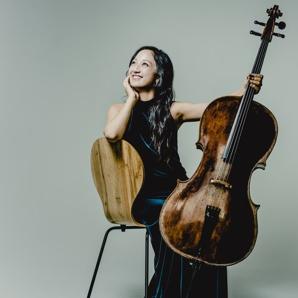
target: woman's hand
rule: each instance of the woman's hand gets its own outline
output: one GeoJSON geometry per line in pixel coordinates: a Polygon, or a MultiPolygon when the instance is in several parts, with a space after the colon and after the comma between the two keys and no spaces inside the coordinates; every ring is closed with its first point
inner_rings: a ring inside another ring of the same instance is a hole
{"type": "Polygon", "coordinates": [[[258,94],[260,90],[262,85],[263,75],[259,74],[254,74],[252,73],[247,76],[247,82],[246,86],[248,85],[254,89],[255,90],[255,94],[258,94]]]}
{"type": "Polygon", "coordinates": [[[130,84],[129,80],[129,76],[128,76],[124,79],[123,84],[123,86],[128,97],[128,98],[133,100],[134,101],[138,101],[140,99],[140,95],[139,94],[130,84]]]}
{"type": "Polygon", "coordinates": [[[239,90],[235,91],[229,95],[236,96],[243,96],[244,93],[248,86],[252,87],[254,90],[256,95],[260,90],[262,85],[263,75],[259,74],[254,74],[252,73],[248,75],[245,82],[241,88],[239,90]]]}

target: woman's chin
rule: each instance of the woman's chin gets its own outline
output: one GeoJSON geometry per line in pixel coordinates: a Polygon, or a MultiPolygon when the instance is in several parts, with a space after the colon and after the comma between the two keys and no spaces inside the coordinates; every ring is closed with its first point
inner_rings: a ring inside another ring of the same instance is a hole
{"type": "Polygon", "coordinates": [[[131,81],[130,83],[133,88],[143,88],[144,86],[145,85],[139,82],[133,82],[131,81]]]}
{"type": "Polygon", "coordinates": [[[131,85],[135,90],[139,92],[142,91],[150,91],[152,88],[151,84],[150,86],[141,84],[131,84],[131,85]]]}
{"type": "Polygon", "coordinates": [[[138,84],[131,84],[131,85],[135,90],[139,92],[144,90],[146,87],[143,86],[138,84]]]}

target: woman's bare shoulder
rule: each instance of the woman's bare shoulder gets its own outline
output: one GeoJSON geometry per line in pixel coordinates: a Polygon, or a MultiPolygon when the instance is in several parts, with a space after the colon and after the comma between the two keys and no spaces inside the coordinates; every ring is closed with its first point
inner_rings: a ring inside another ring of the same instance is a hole
{"type": "Polygon", "coordinates": [[[183,102],[174,100],[172,104],[170,110],[171,114],[174,119],[178,121],[181,120],[182,115],[181,112],[181,105],[183,105],[183,102]]]}

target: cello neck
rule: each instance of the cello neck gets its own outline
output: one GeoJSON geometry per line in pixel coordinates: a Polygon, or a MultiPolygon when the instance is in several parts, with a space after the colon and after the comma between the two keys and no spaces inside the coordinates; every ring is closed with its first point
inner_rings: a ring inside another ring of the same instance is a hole
{"type": "Polygon", "coordinates": [[[265,57],[267,50],[269,42],[265,39],[263,39],[259,48],[259,50],[256,57],[254,65],[252,69],[251,73],[258,74],[260,74],[265,57]]]}
{"type": "MultiPolygon", "coordinates": [[[[242,98],[232,127],[229,136],[222,158],[226,163],[232,163],[237,150],[241,135],[242,135],[242,131],[246,121],[247,115],[255,94],[253,87],[248,86],[242,98]]],[[[274,33],[275,24],[281,29],[285,29],[285,23],[281,22],[276,24],[276,18],[283,16],[279,9],[278,5],[274,5],[274,7],[267,10],[269,17],[266,25],[262,23],[255,21],[256,24],[263,25],[265,26],[264,30],[262,34],[252,31],[249,33],[260,36],[262,41],[257,54],[251,73],[260,74],[263,64],[267,50],[269,42],[271,42],[273,35],[284,38],[284,34],[274,33]]]]}
{"type": "MultiPolygon", "coordinates": [[[[253,87],[248,86],[242,98],[231,130],[224,152],[223,156],[223,160],[228,163],[232,163],[239,143],[243,128],[247,115],[255,94],[253,87]]],[[[258,74],[261,72],[262,67],[265,57],[267,50],[268,44],[267,40],[263,39],[256,57],[254,65],[251,73],[258,74]]]]}

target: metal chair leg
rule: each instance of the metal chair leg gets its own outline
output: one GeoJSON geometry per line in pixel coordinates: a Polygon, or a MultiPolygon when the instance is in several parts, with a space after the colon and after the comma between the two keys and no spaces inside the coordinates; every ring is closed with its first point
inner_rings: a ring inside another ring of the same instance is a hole
{"type": "MultiPolygon", "coordinates": [[[[124,232],[128,229],[144,229],[144,227],[133,226],[119,225],[121,226],[117,226],[109,228],[105,233],[102,243],[101,247],[97,260],[95,268],[93,274],[91,282],[89,288],[87,296],[87,298],[90,298],[91,296],[94,284],[97,274],[98,270],[102,257],[103,253],[109,233],[113,230],[120,230],[124,232]]],[[[146,245],[145,258],[145,268],[146,266],[145,273],[145,284],[147,285],[148,284],[148,259],[147,261],[148,255],[148,245],[147,232],[146,234],[146,242],[145,247],[146,245]]],[[[145,293],[146,297],[147,298],[146,292],[147,290],[147,286],[146,287],[145,293]]]]}

